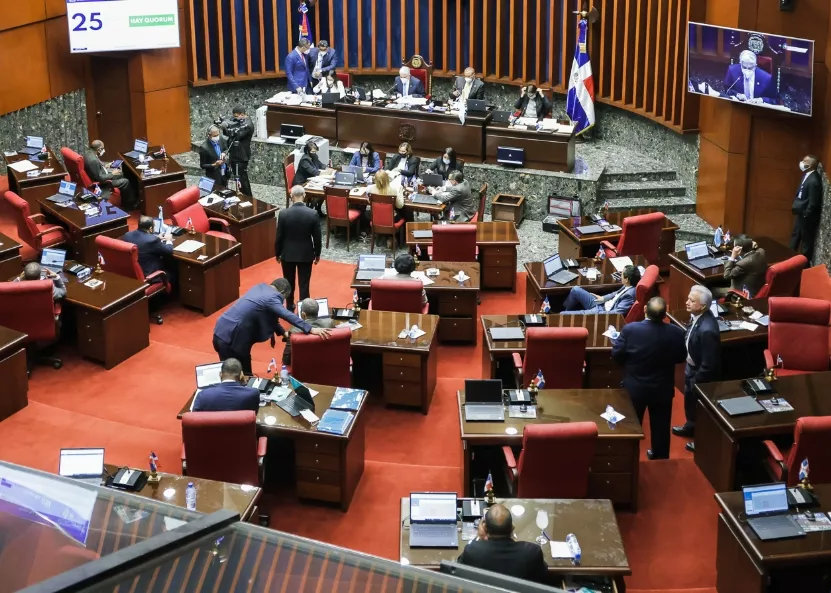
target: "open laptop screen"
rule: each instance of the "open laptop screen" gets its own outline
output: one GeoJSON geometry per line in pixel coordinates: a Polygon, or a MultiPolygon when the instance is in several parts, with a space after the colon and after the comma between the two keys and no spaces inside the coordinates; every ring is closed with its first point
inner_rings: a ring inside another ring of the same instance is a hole
{"type": "Polygon", "coordinates": [[[455,493],[410,493],[410,518],[412,522],[426,522],[439,523],[456,522],[457,497],[455,493]]]}
{"type": "Polygon", "coordinates": [[[692,260],[704,257],[708,257],[709,253],[706,241],[699,241],[701,242],[691,243],[686,245],[685,248],[688,260],[692,260]]]}
{"type": "Polygon", "coordinates": [[[54,271],[62,271],[66,257],[66,251],[62,249],[43,248],[40,262],[42,266],[54,271]]]}
{"type": "Polygon", "coordinates": [[[215,180],[204,176],[199,179],[198,187],[202,195],[207,195],[211,193],[215,184],[215,180]]]}
{"type": "Polygon", "coordinates": [[[210,386],[219,384],[221,381],[221,372],[222,362],[200,365],[195,367],[197,388],[201,389],[210,386]]]}
{"type": "Polygon", "coordinates": [[[148,141],[139,139],[135,139],[134,144],[134,151],[142,153],[146,153],[148,148],[148,141]]]}
{"type": "Polygon", "coordinates": [[[59,471],[59,475],[67,477],[80,478],[101,476],[104,468],[104,448],[79,448],[77,449],[61,449],[60,454],[59,471]]]}
{"type": "Polygon", "coordinates": [[[466,379],[465,384],[465,399],[466,403],[502,403],[502,381],[499,379],[492,379],[478,380],[466,379]]]}
{"type": "Polygon", "coordinates": [[[62,180],[59,186],[58,193],[62,195],[73,196],[75,195],[76,187],[75,183],[64,180],[62,180]]]}
{"type": "Polygon", "coordinates": [[[560,271],[564,268],[559,255],[555,254],[544,261],[544,268],[546,276],[550,277],[560,271]]]}
{"type": "Polygon", "coordinates": [[[43,137],[27,136],[26,139],[27,143],[27,147],[41,149],[44,145],[44,141],[43,137]]]}
{"type": "Polygon", "coordinates": [[[788,506],[786,486],[784,482],[776,483],[743,488],[743,493],[745,505],[745,512],[748,517],[762,514],[766,514],[787,511],[788,506]]]}
{"type": "Polygon", "coordinates": [[[386,255],[359,255],[359,270],[384,270],[386,263],[386,255]]]}
{"type": "Polygon", "coordinates": [[[314,300],[318,303],[318,317],[329,317],[328,298],[319,298],[314,300]]]}

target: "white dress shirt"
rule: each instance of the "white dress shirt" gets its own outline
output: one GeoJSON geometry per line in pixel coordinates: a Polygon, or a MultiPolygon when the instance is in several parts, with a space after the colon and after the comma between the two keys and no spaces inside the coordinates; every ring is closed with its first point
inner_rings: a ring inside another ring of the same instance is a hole
{"type": "Polygon", "coordinates": [[[743,76],[744,82],[744,94],[748,100],[754,98],[755,78],[755,69],[753,73],[748,79],[743,76]]]}

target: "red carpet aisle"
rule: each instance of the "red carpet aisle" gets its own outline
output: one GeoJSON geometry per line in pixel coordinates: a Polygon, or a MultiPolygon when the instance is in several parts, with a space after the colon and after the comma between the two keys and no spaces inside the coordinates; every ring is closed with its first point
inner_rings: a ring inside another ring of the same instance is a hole
{"type": "MultiPolygon", "coordinates": [[[[163,308],[164,326],[151,325],[151,346],[109,372],[62,349],[63,370],[38,366],[30,382],[29,407],[0,424],[0,459],[55,472],[59,447],[105,446],[108,462],[145,467],[149,449],[155,449],[166,471],[178,472],[181,435],[176,415],[194,386],[193,366],[215,359],[211,344],[212,328],[219,313],[207,318],[172,304],[163,308]]],[[[399,499],[413,490],[458,490],[461,486],[459,429],[454,396],[465,378],[481,376],[480,346],[439,348],[439,379],[429,416],[371,405],[369,411],[365,472],[348,514],[322,506],[299,504],[288,491],[267,497],[274,528],[397,560],[399,499]]],[[[683,440],[673,438],[671,461],[646,462],[644,445],[640,477],[640,508],[638,514],[620,513],[618,519],[634,574],[627,580],[630,592],[714,593],[715,573],[716,508],[711,489],[683,448],[683,440]]],[[[350,302],[351,266],[321,261],[312,276],[312,296],[327,296],[333,304],[350,302]]],[[[520,312],[524,302],[524,278],[520,277],[518,293],[483,293],[481,314],[520,312]]],[[[280,275],[275,261],[268,261],[242,272],[242,292],[261,280],[268,282],[280,275]]],[[[270,358],[281,354],[264,343],[254,349],[254,371],[264,372],[270,358]]],[[[0,232],[16,237],[15,227],[0,210],[0,232]]],[[[680,393],[675,402],[675,423],[682,422],[683,404],[680,393]]]]}

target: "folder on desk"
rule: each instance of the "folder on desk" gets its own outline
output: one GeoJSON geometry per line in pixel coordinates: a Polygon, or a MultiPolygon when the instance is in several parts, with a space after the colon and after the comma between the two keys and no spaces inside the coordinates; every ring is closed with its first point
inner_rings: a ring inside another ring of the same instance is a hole
{"type": "Polygon", "coordinates": [[[747,396],[740,397],[721,400],[718,404],[731,416],[736,416],[749,414],[753,413],[764,412],[764,409],[753,397],[747,396]]]}
{"type": "Polygon", "coordinates": [[[357,411],[360,406],[364,395],[364,391],[360,389],[355,389],[338,387],[335,392],[333,399],[330,405],[330,409],[349,411],[357,411]]]}
{"type": "Polygon", "coordinates": [[[352,412],[340,410],[335,410],[330,408],[324,412],[317,426],[318,432],[325,432],[338,435],[343,435],[346,431],[354,417],[352,412]]]}

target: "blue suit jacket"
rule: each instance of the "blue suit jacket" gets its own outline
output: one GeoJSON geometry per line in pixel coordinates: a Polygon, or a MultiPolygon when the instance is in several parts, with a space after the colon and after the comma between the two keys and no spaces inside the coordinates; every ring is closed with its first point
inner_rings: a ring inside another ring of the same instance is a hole
{"type": "MultiPolygon", "coordinates": [[[[421,97],[425,97],[425,91],[424,86],[420,80],[413,76],[410,76],[409,87],[409,92],[408,96],[421,97]]],[[[403,94],[403,83],[400,77],[395,77],[395,85],[396,91],[399,95],[403,94]]]]}
{"type": "Polygon", "coordinates": [[[121,240],[138,245],[138,258],[139,264],[146,277],[147,276],[157,271],[164,269],[165,260],[172,257],[173,253],[173,246],[165,243],[157,236],[137,229],[129,232],[122,236],[121,240]]]}
{"type": "MultiPolygon", "coordinates": [[[[636,295],[636,287],[632,286],[627,288],[621,297],[616,301],[614,306],[610,313],[613,313],[625,315],[628,313],[635,301],[636,295]]],[[[598,304],[598,308],[603,308],[605,303],[613,299],[617,292],[617,291],[604,296],[602,300],[598,304]]]]}
{"type": "MultiPolygon", "coordinates": [[[[772,76],[764,70],[757,67],[755,71],[754,86],[754,98],[761,98],[766,104],[775,104],[778,100],[778,94],[772,76]]],[[[743,76],[740,64],[734,64],[729,67],[724,80],[725,89],[731,89],[724,93],[731,97],[744,93],[744,85],[743,76]]]]}
{"type": "Polygon", "coordinates": [[[258,389],[245,386],[238,383],[228,381],[203,389],[196,397],[191,411],[200,412],[211,412],[253,410],[256,414],[259,408],[260,393],[258,389]]]}
{"type": "Polygon", "coordinates": [[[295,48],[287,56],[285,62],[285,67],[287,75],[287,79],[288,91],[295,93],[297,88],[302,88],[308,92],[312,91],[310,83],[311,77],[311,67],[309,64],[307,56],[298,54],[295,48]]]}
{"type": "MultiPolygon", "coordinates": [[[[336,68],[336,53],[334,49],[330,47],[328,51],[324,54],[321,66],[321,72],[325,74],[327,72],[336,68]]],[[[310,49],[309,60],[310,72],[313,72],[317,63],[318,57],[320,51],[317,47],[310,49]]]]}
{"type": "MultiPolygon", "coordinates": [[[[374,152],[368,156],[368,165],[366,173],[376,173],[382,166],[380,159],[380,155],[376,152],[374,152]]],[[[355,152],[351,160],[350,166],[361,166],[362,158],[361,152],[355,152]]]]}
{"type": "Polygon", "coordinates": [[[685,362],[686,357],[685,332],[677,326],[657,321],[647,320],[625,325],[613,346],[612,357],[618,363],[624,365],[625,371],[622,386],[633,396],[659,394],[672,396],[674,388],[674,375],[675,365],[685,362]]]}

